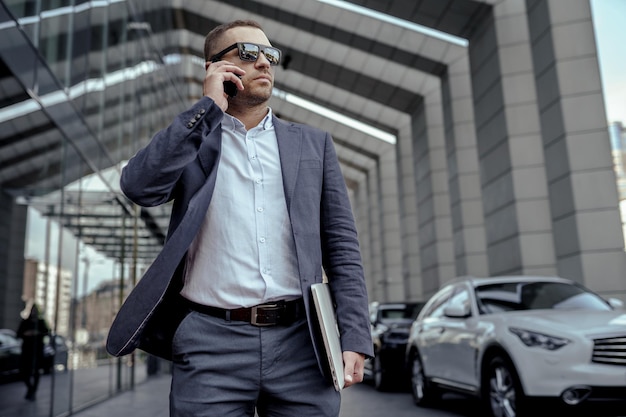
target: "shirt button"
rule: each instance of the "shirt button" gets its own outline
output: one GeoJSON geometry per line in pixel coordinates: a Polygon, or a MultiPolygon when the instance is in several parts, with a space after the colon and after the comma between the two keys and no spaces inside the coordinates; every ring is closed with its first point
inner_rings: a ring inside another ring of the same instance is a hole
{"type": "Polygon", "coordinates": [[[257,178],[255,182],[258,184],[261,184],[262,182],[263,181],[259,178],[257,178]]]}
{"type": "Polygon", "coordinates": [[[263,237],[259,239],[261,243],[265,243],[266,239],[263,237]]]}
{"type": "Polygon", "coordinates": [[[264,211],[263,207],[258,207],[257,210],[259,212],[263,212],[264,211]]]}

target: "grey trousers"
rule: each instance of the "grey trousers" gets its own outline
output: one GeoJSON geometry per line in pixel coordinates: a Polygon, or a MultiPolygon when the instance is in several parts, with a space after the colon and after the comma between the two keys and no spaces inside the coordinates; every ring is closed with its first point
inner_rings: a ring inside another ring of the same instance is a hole
{"type": "Polygon", "coordinates": [[[260,417],[338,417],[340,405],[340,395],[319,371],[306,320],[302,319],[289,326],[256,327],[244,322],[228,321],[193,311],[180,324],[173,341],[173,355],[172,384],[170,394],[170,417],[253,417],[256,411],[260,417]]]}

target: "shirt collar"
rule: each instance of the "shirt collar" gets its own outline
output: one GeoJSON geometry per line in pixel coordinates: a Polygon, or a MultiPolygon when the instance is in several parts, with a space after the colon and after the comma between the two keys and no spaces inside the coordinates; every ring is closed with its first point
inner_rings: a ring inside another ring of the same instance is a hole
{"type": "Polygon", "coordinates": [[[273,128],[273,119],[272,114],[273,116],[272,110],[269,106],[268,108],[268,112],[264,119],[263,119],[259,125],[265,130],[268,130],[273,128]]]}
{"type": "MultiPolygon", "coordinates": [[[[243,123],[238,119],[227,113],[224,113],[224,117],[222,121],[222,128],[231,130],[235,130],[243,127],[243,123]]],[[[271,107],[268,107],[268,112],[255,128],[259,128],[262,130],[268,130],[273,128],[273,113],[271,107]]]]}

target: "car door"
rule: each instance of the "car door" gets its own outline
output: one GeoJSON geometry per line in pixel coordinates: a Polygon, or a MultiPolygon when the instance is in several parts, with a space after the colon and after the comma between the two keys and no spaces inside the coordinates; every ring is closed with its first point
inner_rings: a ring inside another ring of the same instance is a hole
{"type": "Polygon", "coordinates": [[[436,377],[440,376],[443,370],[442,362],[445,358],[439,348],[439,340],[443,329],[441,323],[446,302],[452,293],[453,286],[449,286],[443,288],[440,292],[434,295],[432,299],[425,308],[424,314],[422,314],[418,323],[419,327],[417,331],[416,341],[426,377],[436,377]]]}
{"type": "Polygon", "coordinates": [[[483,332],[478,320],[477,313],[473,307],[473,294],[469,286],[462,284],[456,287],[443,309],[443,314],[440,319],[441,333],[439,340],[439,346],[441,357],[441,371],[439,376],[447,381],[462,385],[466,389],[475,389],[477,385],[476,359],[478,355],[479,341],[483,332]]]}

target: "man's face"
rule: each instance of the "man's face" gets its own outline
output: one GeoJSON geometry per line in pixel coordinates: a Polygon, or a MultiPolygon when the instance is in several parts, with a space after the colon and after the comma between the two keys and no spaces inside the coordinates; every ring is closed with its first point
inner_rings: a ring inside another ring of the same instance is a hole
{"type": "MultiPolygon", "coordinates": [[[[246,74],[241,78],[244,85],[244,90],[238,92],[237,97],[229,99],[231,100],[242,102],[247,102],[252,105],[264,103],[270,99],[274,80],[274,68],[270,64],[263,53],[259,53],[259,58],[254,62],[244,61],[239,58],[238,50],[235,49],[225,54],[222,59],[231,62],[246,71],[246,74]]],[[[270,46],[270,42],[262,30],[253,27],[243,26],[234,28],[227,30],[218,41],[214,49],[215,51],[219,51],[237,42],[249,42],[261,45],[270,46]]]]}

